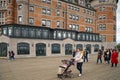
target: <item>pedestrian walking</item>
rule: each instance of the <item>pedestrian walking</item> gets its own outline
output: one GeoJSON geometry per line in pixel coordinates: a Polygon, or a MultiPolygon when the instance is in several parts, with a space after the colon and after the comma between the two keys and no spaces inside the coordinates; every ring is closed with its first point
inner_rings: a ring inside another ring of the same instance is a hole
{"type": "Polygon", "coordinates": [[[15,59],[14,56],[15,55],[13,51],[11,51],[11,59],[14,60],[15,59]]]}
{"type": "Polygon", "coordinates": [[[81,50],[79,49],[78,48],[74,58],[77,63],[77,68],[79,71],[79,75],[77,76],[81,76],[82,75],[82,71],[83,59],[83,51],[79,51],[81,50]]]}
{"type": "Polygon", "coordinates": [[[11,55],[12,55],[10,50],[9,53],[9,60],[11,60],[11,55]]]}
{"type": "Polygon", "coordinates": [[[72,56],[75,57],[76,51],[77,50],[73,50],[73,52],[72,56]]]}

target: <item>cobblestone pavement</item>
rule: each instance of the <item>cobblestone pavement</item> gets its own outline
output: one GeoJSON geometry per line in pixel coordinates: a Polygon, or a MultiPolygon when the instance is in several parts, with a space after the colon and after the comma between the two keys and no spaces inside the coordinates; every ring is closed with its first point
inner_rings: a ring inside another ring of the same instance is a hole
{"type": "MultiPolygon", "coordinates": [[[[0,59],[0,80],[58,80],[56,73],[57,73],[58,67],[61,63],[61,60],[64,59],[69,59],[72,57],[70,56],[64,56],[60,57],[44,57],[28,58],[20,59],[16,59],[13,61],[12,61],[5,59],[0,59]]],[[[98,56],[94,54],[93,56],[93,54],[89,56],[89,62],[85,62],[83,65],[83,73],[81,77],[78,77],[78,71],[75,66],[71,66],[72,72],[74,75],[74,77],[72,78],[67,78],[64,80],[120,80],[120,64],[118,64],[118,67],[113,67],[113,68],[109,65],[105,63],[102,63],[96,64],[96,56],[98,56]]]]}

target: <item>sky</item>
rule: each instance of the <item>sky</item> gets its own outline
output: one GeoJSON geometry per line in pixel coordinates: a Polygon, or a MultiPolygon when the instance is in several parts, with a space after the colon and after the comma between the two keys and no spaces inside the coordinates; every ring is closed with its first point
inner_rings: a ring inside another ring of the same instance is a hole
{"type": "Polygon", "coordinates": [[[119,0],[118,4],[116,5],[118,5],[117,12],[117,43],[120,43],[120,0],[119,0]]]}

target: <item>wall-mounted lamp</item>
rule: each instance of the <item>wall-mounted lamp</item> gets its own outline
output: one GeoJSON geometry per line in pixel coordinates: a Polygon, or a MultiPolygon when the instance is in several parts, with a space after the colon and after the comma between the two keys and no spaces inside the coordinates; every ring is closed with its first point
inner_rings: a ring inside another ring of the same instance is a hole
{"type": "Polygon", "coordinates": [[[34,47],[34,43],[32,43],[32,47],[34,47]]]}

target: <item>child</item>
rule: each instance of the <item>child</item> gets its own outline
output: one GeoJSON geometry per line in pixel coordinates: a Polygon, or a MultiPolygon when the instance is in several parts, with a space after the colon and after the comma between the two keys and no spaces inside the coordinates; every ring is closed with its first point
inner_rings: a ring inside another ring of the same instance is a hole
{"type": "MultiPolygon", "coordinates": [[[[58,70],[58,74],[57,74],[60,79],[62,77],[64,72],[68,66],[68,63],[70,63],[66,60],[61,60],[62,64],[63,65],[60,65],[58,70]]],[[[68,68],[67,72],[71,72],[70,68],[69,70],[68,68]]]]}

